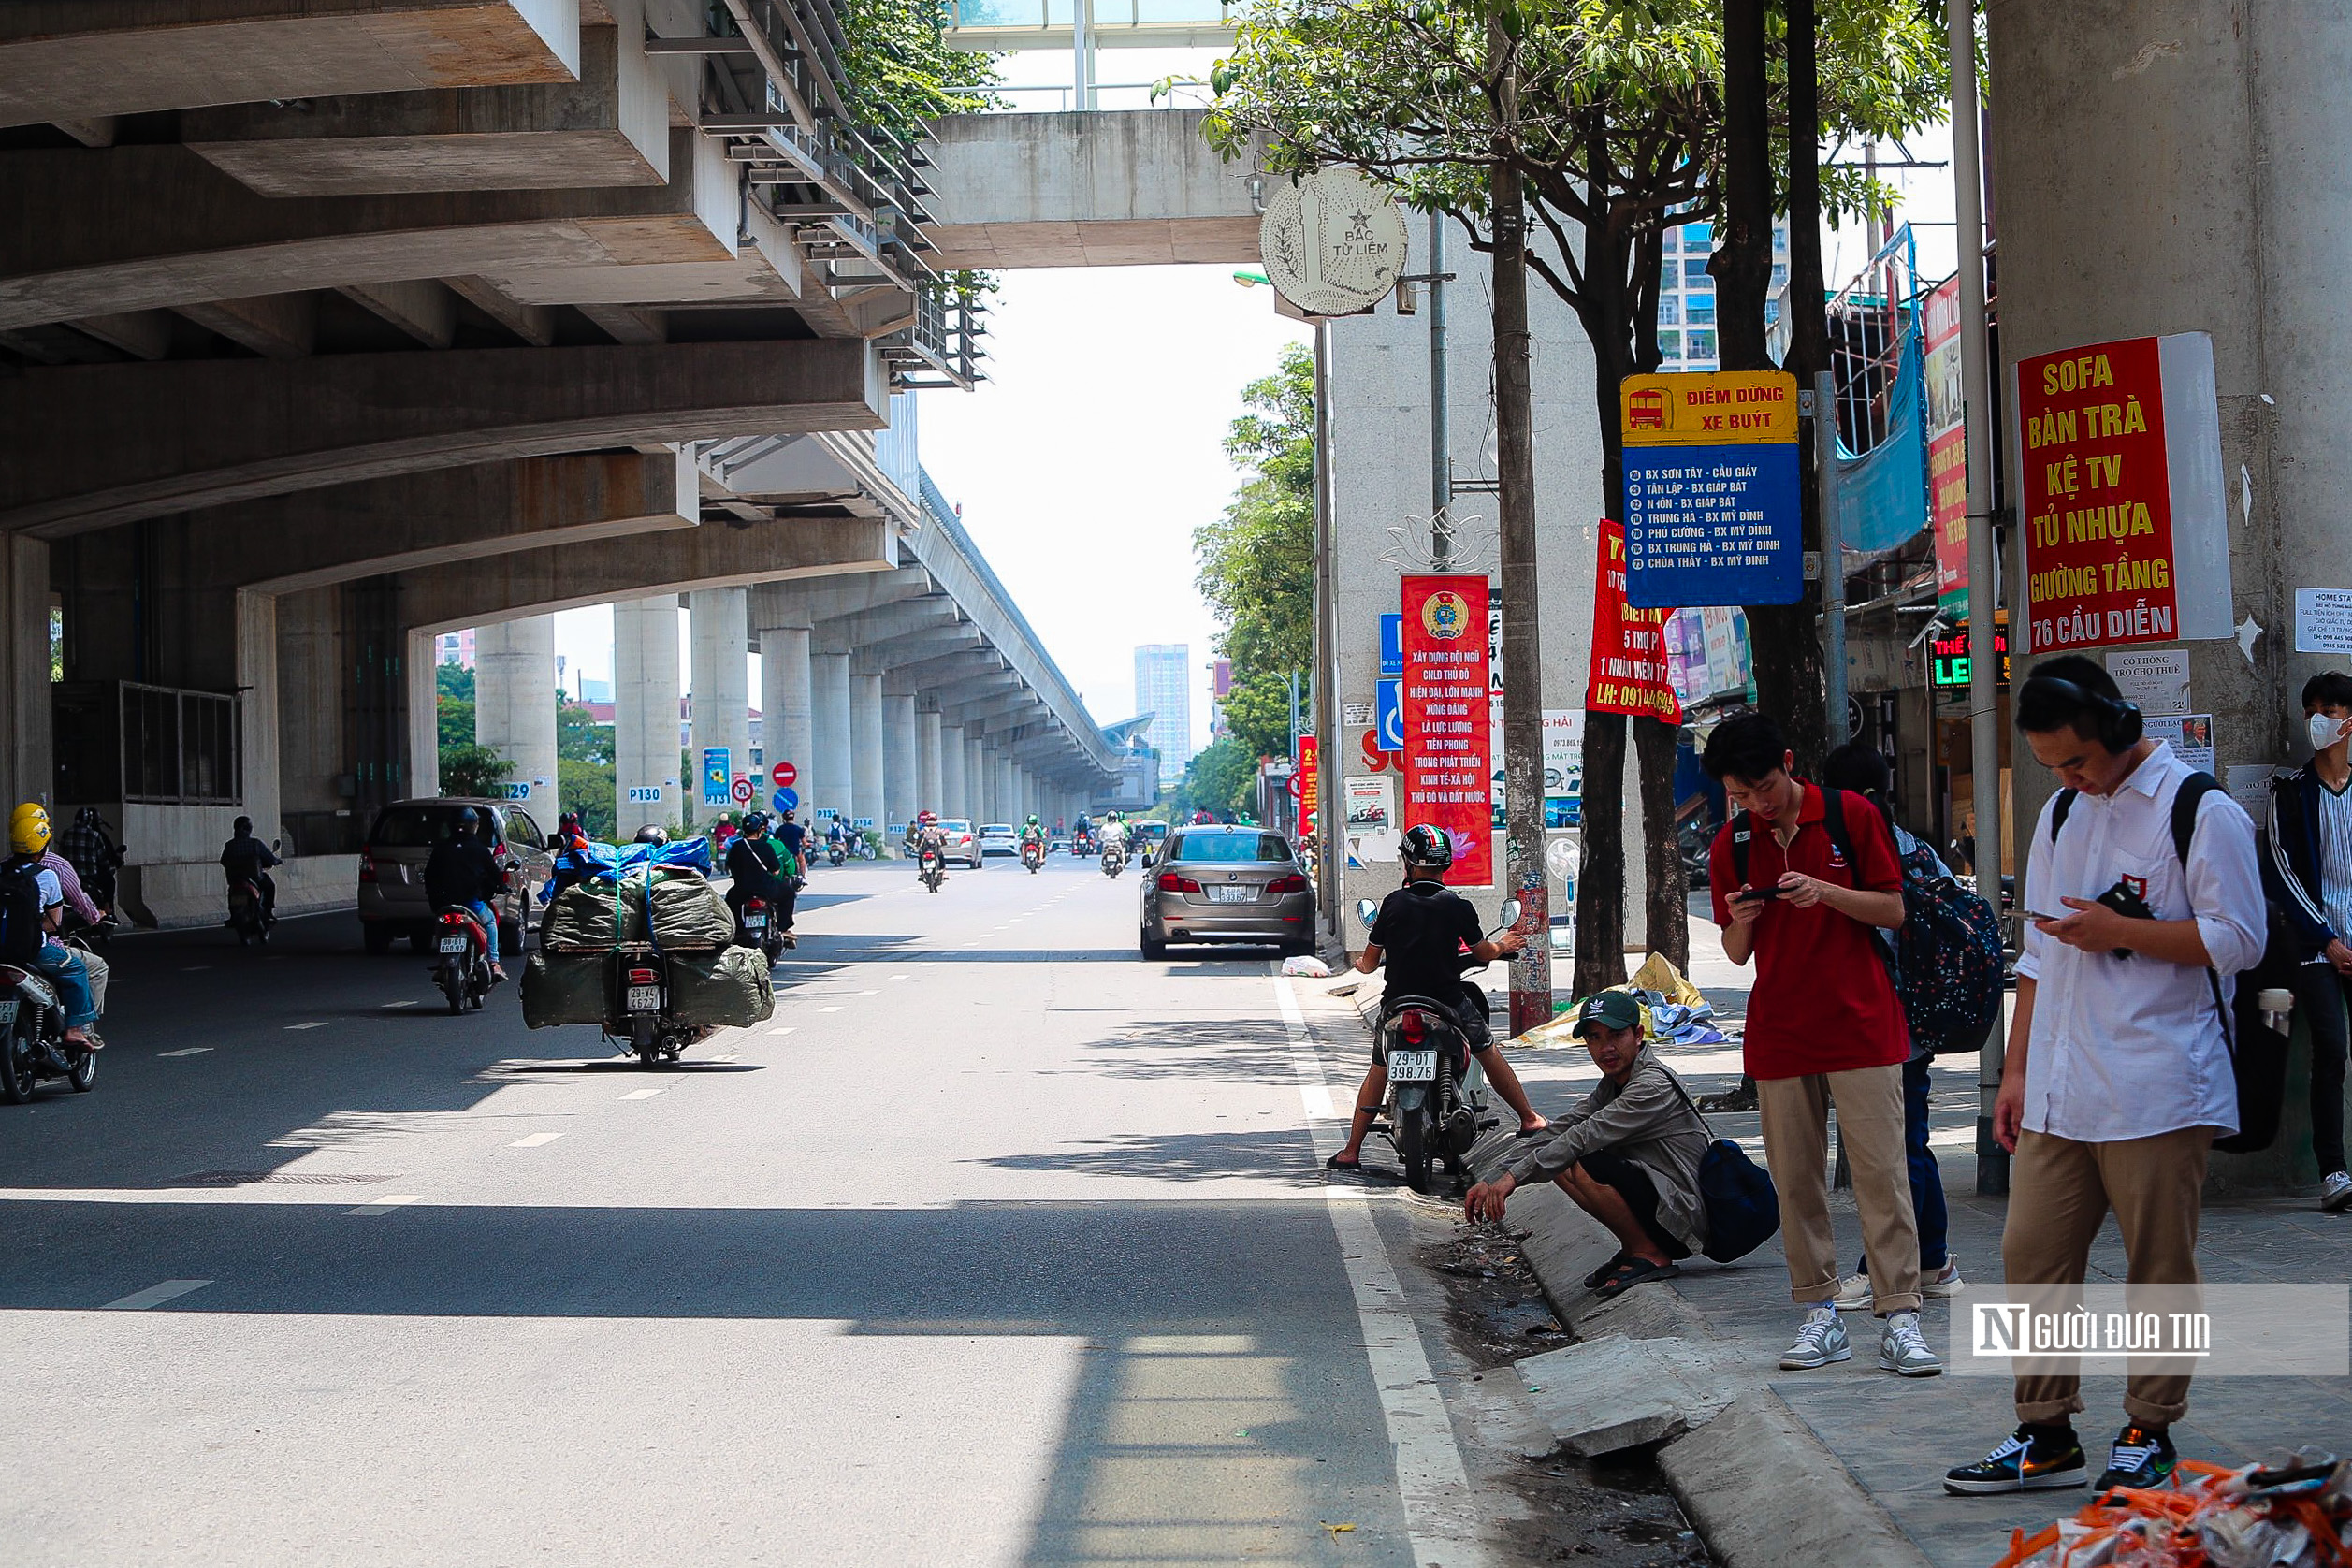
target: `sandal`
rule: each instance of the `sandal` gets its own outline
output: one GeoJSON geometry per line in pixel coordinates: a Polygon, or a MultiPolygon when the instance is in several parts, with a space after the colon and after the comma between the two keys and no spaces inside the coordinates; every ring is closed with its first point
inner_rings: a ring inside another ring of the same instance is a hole
{"type": "Polygon", "coordinates": [[[1641,1259],[1630,1259],[1597,1288],[1596,1295],[1603,1299],[1613,1299],[1638,1284],[1679,1277],[1679,1267],[1672,1262],[1657,1264],[1641,1259]]]}
{"type": "Polygon", "coordinates": [[[1359,1172],[1363,1169],[1360,1157],[1353,1161],[1343,1161],[1336,1152],[1324,1162],[1325,1168],[1331,1170],[1352,1172],[1359,1172]]]}
{"type": "Polygon", "coordinates": [[[1553,1125],[1547,1123],[1545,1126],[1532,1129],[1522,1128],[1517,1132],[1516,1137],[1522,1140],[1547,1137],[1559,1130],[1553,1125]]]}
{"type": "Polygon", "coordinates": [[[1606,1262],[1585,1276],[1582,1283],[1586,1289],[1597,1289],[1629,1261],[1629,1255],[1620,1251],[1606,1262]]]}

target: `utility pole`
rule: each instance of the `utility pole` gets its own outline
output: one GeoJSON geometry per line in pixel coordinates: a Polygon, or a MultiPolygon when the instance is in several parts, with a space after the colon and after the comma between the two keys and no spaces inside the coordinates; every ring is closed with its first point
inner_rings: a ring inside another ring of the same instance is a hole
{"type": "Polygon", "coordinates": [[[1839,510],[1837,408],[1834,372],[1823,370],[1813,376],[1814,446],[1821,541],[1825,719],[1827,746],[1833,750],[1851,738],[1849,721],[1848,675],[1842,520],[1839,510]]]}
{"type": "Polygon", "coordinates": [[[1551,1020],[1548,894],[1542,767],[1542,692],[1524,194],[1511,160],[1517,138],[1518,87],[1516,45],[1497,18],[1488,24],[1488,58],[1500,68],[1500,122],[1490,178],[1493,233],[1492,312],[1500,545],[1498,596],[1503,620],[1506,840],[1502,880],[1507,894],[1522,904],[1518,928],[1530,943],[1512,967],[1511,1032],[1515,1036],[1551,1020]]]}
{"type": "Polygon", "coordinates": [[[1445,295],[1444,213],[1433,211],[1428,215],[1429,240],[1430,341],[1431,475],[1431,570],[1439,573],[1451,571],[1453,528],[1451,519],[1450,423],[1447,393],[1447,327],[1445,295]]]}
{"type": "MultiPolygon", "coordinates": [[[[2005,839],[1999,766],[1998,655],[1996,651],[1997,553],[1993,515],[1991,399],[1986,312],[1979,100],[1975,70],[1975,26],[1973,0],[1947,0],[1967,476],[1966,539],[1967,552],[1971,791],[1974,805],[1973,865],[1977,892],[1997,911],[2005,839]]],[[[2009,1192],[2009,1157],[1992,1136],[1993,1107],[2003,1071],[2006,1035],[1996,1025],[1981,1049],[1977,1191],[1996,1196],[2009,1192]]]]}

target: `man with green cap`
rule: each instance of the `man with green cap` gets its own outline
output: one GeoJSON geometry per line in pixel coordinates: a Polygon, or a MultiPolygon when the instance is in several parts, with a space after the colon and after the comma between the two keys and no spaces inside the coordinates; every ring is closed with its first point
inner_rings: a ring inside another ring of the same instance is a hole
{"type": "Polygon", "coordinates": [[[1604,1298],[1617,1296],[1635,1284],[1676,1277],[1677,1261],[1705,1245],[1707,1225],[1698,1181],[1698,1166],[1709,1144],[1708,1132],[1676,1077],[1645,1044],[1642,1005],[1627,991],[1604,991],[1585,999],[1574,1027],[1604,1078],[1576,1108],[1552,1124],[1553,1136],[1518,1157],[1504,1175],[1472,1187],[1465,1201],[1470,1220],[1501,1219],[1512,1192],[1534,1179],[1549,1179],[1617,1238],[1620,1251],[1583,1282],[1604,1298]]]}

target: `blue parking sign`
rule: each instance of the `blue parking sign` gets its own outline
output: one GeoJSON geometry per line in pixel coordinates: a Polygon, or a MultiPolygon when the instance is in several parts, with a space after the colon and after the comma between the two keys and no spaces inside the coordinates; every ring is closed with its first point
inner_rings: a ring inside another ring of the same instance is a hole
{"type": "Polygon", "coordinates": [[[1381,750],[1401,753],[1405,748],[1401,705],[1401,679],[1385,679],[1376,682],[1375,730],[1381,750]]]}

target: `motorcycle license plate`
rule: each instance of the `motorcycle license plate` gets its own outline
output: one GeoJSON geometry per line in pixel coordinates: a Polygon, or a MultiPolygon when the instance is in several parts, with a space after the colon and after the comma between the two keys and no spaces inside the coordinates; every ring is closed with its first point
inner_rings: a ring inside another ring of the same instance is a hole
{"type": "Polygon", "coordinates": [[[658,985],[630,985],[626,992],[626,1009],[632,1012],[658,1012],[661,1006],[661,991],[658,985]]]}
{"type": "Polygon", "coordinates": [[[1388,1057],[1388,1076],[1392,1082],[1424,1082],[1432,1081],[1436,1074],[1437,1052],[1433,1049],[1420,1050],[1390,1051],[1388,1057]]]}
{"type": "Polygon", "coordinates": [[[1226,903],[1252,902],[1256,899],[1256,890],[1254,886],[1233,885],[1212,885],[1207,890],[1212,902],[1226,903]]]}
{"type": "Polygon", "coordinates": [[[13,1023],[17,1015],[19,1005],[16,1000],[0,1001],[0,1025],[6,1025],[13,1023]]]}
{"type": "Polygon", "coordinates": [[[445,936],[439,939],[438,951],[444,954],[462,954],[466,950],[468,945],[467,938],[461,936],[445,936]]]}
{"type": "Polygon", "coordinates": [[[750,916],[746,918],[745,924],[747,931],[760,931],[765,929],[767,922],[765,916],[750,916]]]}

